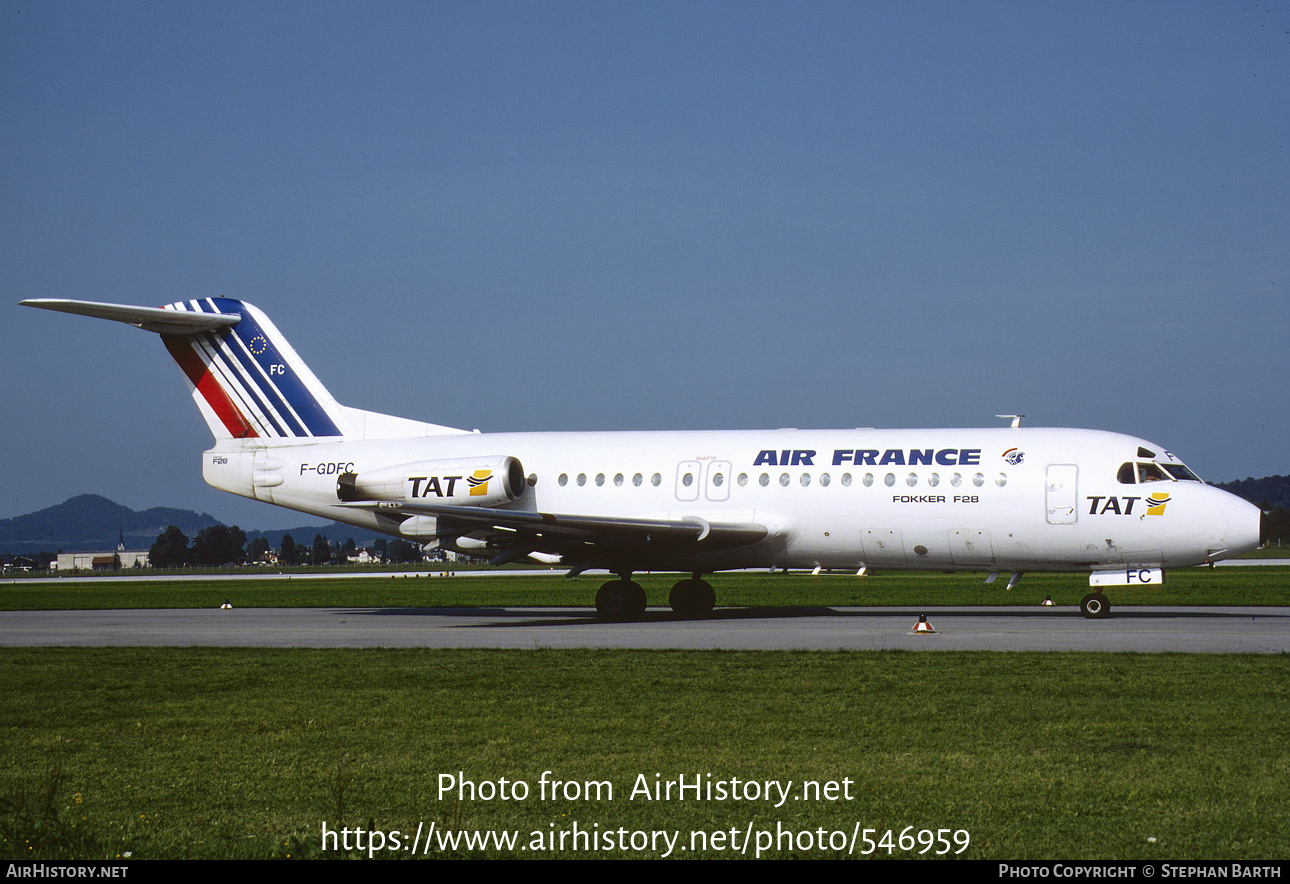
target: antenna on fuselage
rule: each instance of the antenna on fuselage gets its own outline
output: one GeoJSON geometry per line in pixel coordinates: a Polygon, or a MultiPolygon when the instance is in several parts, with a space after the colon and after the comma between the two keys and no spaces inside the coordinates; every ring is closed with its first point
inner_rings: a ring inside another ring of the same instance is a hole
{"type": "Polygon", "coordinates": [[[1000,414],[995,416],[998,418],[1011,420],[1011,428],[1015,429],[1020,427],[1021,419],[1026,416],[1023,414],[1000,414]]]}

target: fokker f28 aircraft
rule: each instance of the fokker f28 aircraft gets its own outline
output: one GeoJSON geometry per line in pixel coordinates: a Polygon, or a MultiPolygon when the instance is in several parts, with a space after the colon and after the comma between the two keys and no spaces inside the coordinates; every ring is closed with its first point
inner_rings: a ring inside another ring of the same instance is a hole
{"type": "Polygon", "coordinates": [[[1209,563],[1254,549],[1261,538],[1259,508],[1199,480],[1175,455],[1155,443],[1105,431],[1043,428],[554,433],[479,433],[354,409],[337,403],[262,311],[237,299],[207,298],[151,308],[63,300],[27,300],[24,305],[115,320],[157,333],[185,375],[216,442],[203,456],[203,476],[210,485],[235,494],[486,559],[492,566],[527,559],[570,567],[571,575],[598,568],[618,575],[596,593],[596,610],[607,619],[635,619],[643,614],[647,599],[631,573],[646,570],[689,572],[672,590],[669,603],[680,616],[701,616],[712,611],[716,595],[703,574],[739,568],[910,569],[989,572],[988,582],[1007,571],[1011,587],[1025,571],[1088,572],[1092,590],[1081,605],[1089,618],[1107,615],[1103,586],[1161,582],[1163,568],[1209,563]]]}

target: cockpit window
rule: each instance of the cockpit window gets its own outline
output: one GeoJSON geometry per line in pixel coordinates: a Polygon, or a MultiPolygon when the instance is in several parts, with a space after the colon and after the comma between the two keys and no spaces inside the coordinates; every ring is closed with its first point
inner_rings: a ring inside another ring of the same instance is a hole
{"type": "Polygon", "coordinates": [[[1184,465],[1180,463],[1168,463],[1126,462],[1121,465],[1117,473],[1117,481],[1122,484],[1130,484],[1166,481],[1202,481],[1184,465]]]}
{"type": "Polygon", "coordinates": [[[1154,463],[1138,463],[1138,479],[1139,483],[1143,483],[1163,481],[1169,480],[1169,477],[1161,467],[1154,463]]]}
{"type": "Polygon", "coordinates": [[[1163,464],[1164,469],[1175,479],[1182,481],[1202,481],[1191,470],[1184,465],[1179,463],[1163,464]]]}

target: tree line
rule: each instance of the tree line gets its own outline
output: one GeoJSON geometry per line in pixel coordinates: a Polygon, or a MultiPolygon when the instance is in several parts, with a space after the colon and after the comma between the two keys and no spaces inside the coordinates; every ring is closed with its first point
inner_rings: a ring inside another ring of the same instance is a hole
{"type": "MultiPolygon", "coordinates": [[[[267,539],[259,536],[248,544],[245,533],[239,527],[218,525],[202,529],[192,541],[176,526],[171,525],[161,533],[149,551],[149,565],[158,568],[178,568],[190,566],[216,567],[266,561],[273,549],[267,539]]],[[[343,544],[330,544],[321,533],[315,535],[312,545],[297,544],[289,534],[284,536],[276,556],[278,565],[310,565],[343,564],[359,551],[352,537],[343,544]]],[[[401,539],[387,541],[383,538],[376,540],[372,555],[380,561],[401,563],[420,562],[424,558],[421,546],[401,539]]]]}

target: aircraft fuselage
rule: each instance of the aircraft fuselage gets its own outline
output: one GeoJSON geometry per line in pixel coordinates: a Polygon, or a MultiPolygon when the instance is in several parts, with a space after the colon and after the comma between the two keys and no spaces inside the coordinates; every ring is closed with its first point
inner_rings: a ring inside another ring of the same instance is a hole
{"type": "MultiPolygon", "coordinates": [[[[371,529],[400,533],[379,511],[355,510],[336,499],[340,475],[369,473],[401,464],[429,464],[511,456],[522,464],[527,487],[506,509],[675,520],[689,517],[766,525],[767,537],[743,548],[635,553],[634,569],[716,570],[745,567],[880,568],[999,571],[1093,571],[1135,566],[1172,567],[1194,565],[1246,551],[1258,545],[1258,508],[1197,480],[1120,481],[1123,464],[1181,464],[1160,447],[1137,438],[1099,431],[1019,427],[1013,429],[841,430],[467,434],[433,438],[281,444],[218,446],[205,454],[204,475],[216,488],[371,529]]],[[[433,503],[458,495],[466,480],[461,467],[435,475],[432,468],[411,471],[402,501],[433,503]]]]}

